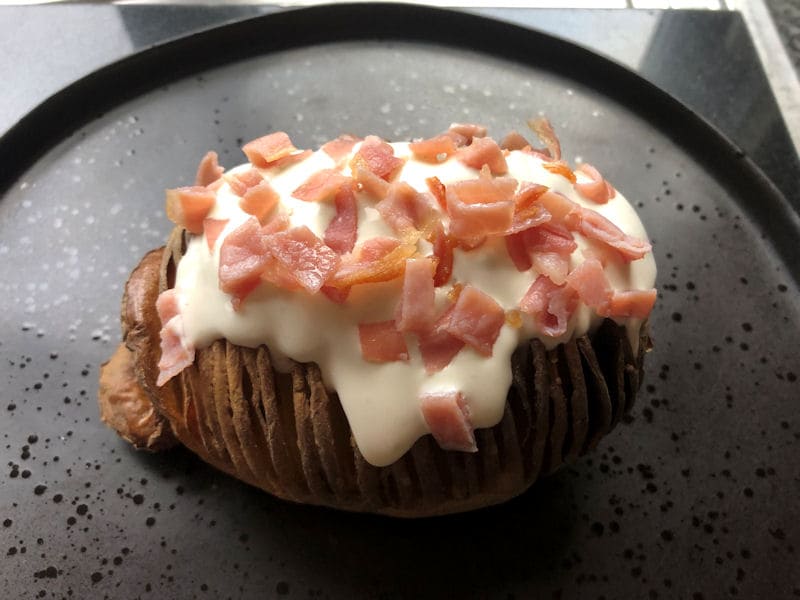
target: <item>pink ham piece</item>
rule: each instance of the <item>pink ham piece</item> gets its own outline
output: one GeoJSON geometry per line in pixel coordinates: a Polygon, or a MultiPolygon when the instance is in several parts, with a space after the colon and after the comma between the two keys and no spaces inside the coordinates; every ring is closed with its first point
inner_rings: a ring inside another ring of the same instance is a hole
{"type": "Polygon", "coordinates": [[[357,237],[357,227],[358,211],[357,202],[351,185],[345,185],[340,188],[334,199],[336,214],[325,230],[324,241],[332,250],[339,254],[349,253],[353,250],[357,237]]]}
{"type": "Polygon", "coordinates": [[[351,171],[355,172],[358,167],[364,167],[379,177],[387,181],[391,181],[399,172],[405,162],[405,160],[395,157],[393,147],[376,136],[367,136],[350,162],[351,171]]]}
{"type": "Polygon", "coordinates": [[[452,155],[456,152],[456,147],[452,137],[444,134],[432,138],[410,143],[409,148],[416,158],[425,162],[436,163],[442,162],[452,155]]]}
{"type": "Polygon", "coordinates": [[[265,237],[257,219],[251,217],[227,235],[223,241],[220,251],[220,257],[218,274],[219,284],[222,291],[231,295],[234,309],[238,310],[243,300],[259,284],[261,274],[272,259],[267,247],[265,237]]]}
{"type": "Polygon", "coordinates": [[[544,275],[539,275],[529,288],[525,295],[520,302],[520,310],[533,318],[536,325],[545,336],[557,337],[566,333],[569,319],[577,306],[578,300],[577,293],[571,288],[565,285],[557,285],[544,275]]]}
{"type": "Polygon", "coordinates": [[[597,311],[599,315],[607,317],[627,318],[631,317],[635,318],[644,319],[648,317],[652,310],[658,294],[654,288],[649,290],[615,291],[611,296],[607,304],[597,311]]]}
{"type": "Polygon", "coordinates": [[[567,285],[576,291],[581,301],[595,309],[606,306],[610,300],[612,293],[612,289],[607,280],[602,264],[595,257],[584,261],[570,272],[566,279],[567,285]]]}
{"type": "Polygon", "coordinates": [[[346,176],[333,169],[323,169],[314,173],[302,184],[291,193],[292,197],[309,202],[320,202],[326,200],[332,199],[342,186],[351,184],[352,180],[346,176]]]}
{"type": "Polygon", "coordinates": [[[217,240],[229,221],[228,219],[216,219],[206,218],[203,223],[203,227],[209,251],[213,253],[213,250],[217,240]]]}
{"type": "Polygon", "coordinates": [[[158,364],[159,372],[156,383],[159,388],[194,362],[195,348],[184,338],[182,317],[178,315],[169,320],[162,328],[160,332],[160,344],[161,354],[158,364]]]}
{"type": "Polygon", "coordinates": [[[462,163],[469,167],[476,169],[481,169],[484,165],[488,166],[492,174],[501,175],[507,173],[508,167],[503,152],[497,142],[490,138],[475,138],[469,146],[462,147],[458,150],[457,157],[462,163]]]}
{"type": "Polygon", "coordinates": [[[302,161],[310,157],[314,152],[310,150],[303,150],[301,151],[296,151],[269,163],[269,168],[283,168],[302,161]]]}
{"type": "Polygon", "coordinates": [[[181,226],[191,233],[199,235],[203,232],[203,221],[216,203],[216,193],[204,187],[193,186],[166,190],[166,200],[165,204],[167,217],[177,225],[181,226]]]}
{"type": "Polygon", "coordinates": [[[396,182],[391,185],[385,198],[378,203],[375,207],[389,226],[400,236],[405,236],[418,230],[430,230],[434,222],[438,217],[438,212],[433,205],[432,199],[428,195],[419,193],[406,182],[396,182]]]}
{"type": "Polygon", "coordinates": [[[213,151],[209,151],[200,161],[197,171],[195,181],[195,186],[207,186],[218,180],[225,170],[225,169],[218,164],[218,157],[217,153],[213,151]]]}
{"type": "Polygon", "coordinates": [[[380,363],[410,360],[404,336],[397,330],[394,320],[371,323],[360,323],[358,327],[362,357],[369,362],[380,363]]]}
{"type": "Polygon", "coordinates": [[[268,181],[262,180],[261,182],[249,188],[244,194],[239,203],[240,207],[244,212],[256,217],[261,225],[267,224],[273,211],[280,199],[280,195],[272,187],[268,181]]]}
{"type": "Polygon", "coordinates": [[[461,291],[444,328],[447,332],[461,340],[485,356],[491,356],[495,342],[505,321],[505,313],[502,307],[492,298],[477,288],[467,284],[461,291]]]}
{"type": "Polygon", "coordinates": [[[363,166],[358,166],[354,173],[354,179],[360,190],[369,196],[374,200],[379,201],[384,199],[388,193],[391,184],[375,174],[367,168],[363,166]]]}
{"type": "Polygon", "coordinates": [[[583,163],[577,170],[591,178],[591,182],[585,183],[575,183],[574,188],[581,196],[598,204],[604,204],[615,197],[616,191],[611,184],[606,181],[595,167],[587,163],[583,163]]]}
{"type": "Polygon", "coordinates": [[[555,133],[549,120],[543,117],[529,120],[527,124],[532,131],[536,134],[540,141],[546,145],[547,152],[552,160],[557,161],[561,160],[561,148],[560,143],[555,133]]]}
{"type": "Polygon", "coordinates": [[[251,168],[245,171],[236,173],[230,173],[224,176],[224,178],[230,186],[232,192],[242,198],[249,189],[257,185],[263,181],[263,177],[256,168],[251,168]]]}
{"type": "Polygon", "coordinates": [[[156,308],[158,316],[163,327],[174,317],[179,314],[179,307],[177,291],[173,288],[165,290],[158,295],[156,302],[156,308]]]}
{"type": "Polygon", "coordinates": [[[324,144],[320,149],[325,153],[338,164],[339,164],[349,155],[353,148],[362,139],[348,134],[344,134],[335,139],[324,144]]]}
{"type": "Polygon", "coordinates": [[[450,363],[465,345],[463,341],[447,332],[445,328],[448,324],[455,304],[453,303],[440,315],[433,326],[427,331],[418,335],[419,348],[426,373],[431,374],[440,371],[449,365],[450,363]]]}
{"type": "MultiPolygon", "coordinates": [[[[265,236],[265,244],[271,254],[275,259],[279,272],[289,274],[294,281],[311,294],[318,292],[338,268],[340,263],[339,255],[321,241],[307,226],[298,226],[282,232],[265,236]]],[[[267,269],[273,269],[273,265],[268,265],[267,269]]]]}
{"type": "Polygon", "coordinates": [[[613,223],[596,211],[576,205],[565,219],[567,227],[584,235],[589,238],[607,245],[615,249],[626,262],[643,258],[652,248],[649,243],[626,234],[613,223]]]}
{"type": "Polygon", "coordinates": [[[468,240],[490,235],[502,235],[509,229],[513,221],[514,207],[513,195],[516,180],[505,178],[488,179],[482,177],[476,179],[461,181],[448,185],[446,191],[447,206],[450,217],[450,235],[460,240],[468,240]],[[514,182],[512,187],[509,182],[514,182]]]}
{"type": "Polygon", "coordinates": [[[261,168],[269,168],[276,161],[288,156],[297,150],[285,132],[277,132],[258,138],[244,145],[242,149],[249,160],[254,166],[261,168]]]}
{"type": "Polygon", "coordinates": [[[433,392],[422,394],[420,401],[421,411],[424,419],[434,438],[442,449],[474,453],[478,450],[470,417],[469,407],[460,390],[451,392],[433,392]]]}
{"type": "Polygon", "coordinates": [[[429,330],[433,324],[435,313],[435,295],[434,284],[435,262],[428,258],[415,258],[406,260],[402,290],[396,313],[396,326],[399,331],[404,332],[422,333],[429,330]]]}

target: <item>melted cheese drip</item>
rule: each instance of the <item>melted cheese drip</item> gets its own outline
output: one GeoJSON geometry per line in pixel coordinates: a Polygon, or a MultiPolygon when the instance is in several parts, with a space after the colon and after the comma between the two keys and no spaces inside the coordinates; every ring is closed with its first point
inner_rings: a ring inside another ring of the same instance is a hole
{"type": "MultiPolygon", "coordinates": [[[[469,402],[471,420],[476,428],[492,427],[501,420],[511,379],[511,355],[521,342],[537,336],[550,348],[574,336],[583,335],[603,319],[583,304],[576,310],[563,337],[555,338],[540,335],[527,315],[518,330],[505,323],[488,359],[466,346],[444,370],[427,376],[413,335],[407,337],[410,361],[379,364],[366,362],[361,355],[357,324],[392,319],[402,280],[354,287],[345,305],[331,303],[324,295],[290,292],[263,283],[244,302],[240,311],[234,313],[229,296],[218,288],[219,249],[225,236],[251,216],[239,209],[239,200],[225,183],[219,191],[212,218],[230,220],[210,253],[204,236],[193,236],[178,267],[175,285],[188,341],[200,349],[223,337],[240,346],[255,347],[266,343],[278,368],[288,369],[289,360],[318,363],[327,384],[336,390],[361,453],[372,465],[385,466],[397,460],[428,430],[418,405],[421,393],[460,389],[469,402]]],[[[476,252],[455,251],[452,282],[470,283],[494,298],[505,310],[516,307],[538,273],[517,271],[508,256],[502,239],[490,240],[476,252]]],[[[647,240],[646,232],[634,210],[620,193],[604,205],[597,205],[578,196],[569,181],[544,169],[540,160],[521,151],[508,154],[509,178],[543,184],[578,203],[598,211],[628,234],[647,240]]],[[[291,193],[318,169],[335,168],[335,162],[321,150],[302,162],[281,170],[262,170],[262,174],[281,195],[284,206],[291,212],[291,226],[306,225],[321,239],[335,211],[332,202],[307,202],[291,198],[291,193]]],[[[408,159],[399,177],[419,191],[428,192],[425,178],[436,176],[444,183],[477,177],[477,172],[453,158],[436,165],[413,160],[408,144],[395,143],[395,155],[408,159]]],[[[649,289],[654,285],[656,270],[651,253],[639,261],[609,264],[605,272],[612,286],[618,290],[649,289]]],[[[373,236],[394,236],[370,202],[359,197],[358,243],[373,236]]],[[[641,320],[620,320],[628,329],[629,338],[636,348],[641,320]]],[[[580,249],[589,243],[578,234],[574,234],[580,248],[572,255],[573,266],[582,260],[580,249]]],[[[437,289],[437,306],[444,306],[449,286],[437,289]]],[[[421,241],[422,255],[430,252],[421,241]]],[[[349,175],[349,167],[343,166],[342,173],[349,175]]],[[[234,170],[251,168],[248,163],[234,170]]],[[[578,172],[579,181],[589,180],[578,172]]]]}

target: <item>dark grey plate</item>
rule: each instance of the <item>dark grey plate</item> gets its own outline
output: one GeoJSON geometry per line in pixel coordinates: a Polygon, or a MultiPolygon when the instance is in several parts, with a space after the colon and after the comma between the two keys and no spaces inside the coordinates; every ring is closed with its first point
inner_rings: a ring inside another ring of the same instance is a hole
{"type": "Polygon", "coordinates": [[[528,30],[468,15],[416,7],[373,5],[326,7],[281,13],[221,28],[146,51],[89,76],[40,106],[0,141],[0,185],[8,188],[0,205],[0,361],[4,478],[0,478],[0,596],[57,598],[470,597],[754,597],[799,595],[800,480],[798,218],[750,162],[697,116],[637,76],[580,48],[528,30]],[[157,456],[137,454],[98,421],[95,397],[98,367],[118,342],[118,309],[124,278],[145,251],[164,242],[170,226],[163,214],[163,188],[188,183],[204,150],[215,148],[229,167],[241,161],[240,143],[268,131],[286,129],[298,145],[313,146],[344,131],[402,139],[433,134],[455,120],[481,121],[499,136],[541,111],[553,120],[570,161],[579,156],[597,165],[636,205],[653,239],[659,268],[660,298],[652,320],[655,343],[641,400],[632,417],[593,454],[503,506],[455,517],[406,522],[289,505],[223,476],[181,449],[157,456]]]}

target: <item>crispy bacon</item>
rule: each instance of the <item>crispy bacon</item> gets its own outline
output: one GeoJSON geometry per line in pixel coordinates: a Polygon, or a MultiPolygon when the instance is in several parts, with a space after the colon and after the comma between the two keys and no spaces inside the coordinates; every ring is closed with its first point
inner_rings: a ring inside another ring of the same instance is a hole
{"type": "Polygon", "coordinates": [[[535,184],[528,182],[524,182],[514,196],[514,213],[511,226],[505,233],[507,235],[518,233],[534,227],[538,227],[551,220],[552,217],[548,210],[541,204],[536,201],[549,189],[545,186],[535,184]]]}
{"type": "Polygon", "coordinates": [[[509,151],[528,149],[532,147],[525,137],[516,131],[512,131],[504,137],[500,143],[501,149],[511,150],[509,151]]]}
{"type": "Polygon", "coordinates": [[[444,330],[440,329],[435,329],[419,336],[419,347],[425,370],[427,374],[432,374],[440,371],[449,365],[455,357],[465,345],[463,341],[444,330]]]}
{"type": "Polygon", "coordinates": [[[299,226],[288,230],[267,236],[266,244],[270,252],[284,272],[290,274],[293,279],[308,292],[312,294],[318,292],[338,268],[340,263],[340,257],[321,240],[306,226],[299,226]]]}
{"type": "Polygon", "coordinates": [[[595,167],[587,163],[583,163],[577,170],[591,178],[591,182],[585,183],[575,183],[574,188],[581,196],[598,204],[604,204],[616,196],[616,191],[611,184],[606,181],[595,167]]]}
{"type": "Polygon", "coordinates": [[[421,412],[426,423],[434,438],[442,449],[466,452],[474,452],[478,450],[470,417],[469,406],[460,391],[430,392],[422,395],[420,401],[421,412]]]}
{"type": "Polygon", "coordinates": [[[203,223],[203,227],[209,251],[213,253],[214,247],[219,236],[222,232],[229,221],[228,219],[216,219],[206,218],[203,223]]]}
{"type": "Polygon", "coordinates": [[[452,273],[454,258],[453,252],[454,244],[451,238],[445,231],[441,222],[435,224],[429,240],[433,247],[433,255],[437,260],[436,268],[434,276],[434,286],[439,287],[448,282],[452,273]]]}
{"type": "Polygon", "coordinates": [[[596,309],[605,306],[610,301],[612,290],[608,282],[602,265],[599,260],[593,258],[584,261],[570,272],[566,279],[567,285],[576,291],[579,297],[586,305],[596,309]]]}
{"type": "Polygon", "coordinates": [[[459,160],[467,166],[477,169],[481,169],[484,165],[488,166],[492,174],[501,175],[507,173],[508,167],[503,152],[497,143],[491,138],[474,138],[470,145],[460,148],[456,155],[459,160]]]}
{"type": "Polygon", "coordinates": [[[428,188],[431,193],[436,200],[439,207],[442,211],[447,211],[446,196],[446,187],[435,175],[426,179],[425,181],[428,188]]]}
{"type": "Polygon", "coordinates": [[[245,212],[257,218],[260,224],[264,225],[268,220],[280,199],[280,195],[272,187],[268,181],[264,180],[259,183],[249,188],[244,194],[239,203],[241,209],[245,212]]]}
{"type": "Polygon", "coordinates": [[[386,181],[390,181],[397,175],[404,164],[405,160],[395,157],[393,147],[376,136],[367,136],[350,162],[351,171],[355,172],[359,166],[366,168],[386,181]]]}
{"type": "Polygon", "coordinates": [[[305,182],[292,192],[292,197],[309,202],[319,202],[332,199],[343,186],[352,185],[352,180],[348,177],[343,175],[336,170],[332,169],[322,169],[312,174],[305,182]]]}
{"type": "Polygon", "coordinates": [[[615,291],[611,296],[607,304],[597,311],[601,316],[623,318],[633,317],[643,319],[647,318],[651,312],[657,297],[657,293],[655,289],[648,290],[615,291]]]}
{"type": "Polygon", "coordinates": [[[243,172],[226,174],[223,178],[227,181],[233,193],[241,197],[243,197],[248,190],[263,181],[263,177],[257,168],[251,168],[243,172]]]}
{"type": "Polygon", "coordinates": [[[353,250],[357,237],[358,210],[356,198],[351,185],[345,185],[340,188],[334,199],[336,214],[327,227],[324,236],[325,243],[332,249],[339,254],[349,253],[353,250]]]}
{"type": "Polygon", "coordinates": [[[541,142],[545,144],[547,152],[552,160],[557,161],[561,160],[561,148],[560,143],[555,133],[549,120],[543,117],[529,120],[527,123],[529,127],[537,136],[541,142]]]}
{"type": "Polygon", "coordinates": [[[355,285],[389,281],[402,276],[405,268],[405,260],[416,253],[416,244],[404,244],[397,240],[389,238],[372,238],[359,247],[350,255],[343,257],[340,267],[328,282],[330,286],[340,289],[347,289],[355,285]]]}
{"type": "Polygon", "coordinates": [[[200,161],[196,174],[195,183],[196,186],[207,186],[218,180],[225,170],[225,169],[218,164],[218,157],[217,153],[213,151],[208,151],[200,161]]]}
{"type": "Polygon", "coordinates": [[[474,286],[465,285],[458,297],[444,329],[449,333],[466,343],[485,356],[491,356],[494,344],[505,321],[505,313],[502,307],[492,298],[474,286]]]}
{"type": "Polygon", "coordinates": [[[476,179],[457,182],[447,186],[446,194],[448,211],[450,218],[450,235],[460,240],[478,239],[487,235],[500,235],[505,233],[512,224],[514,210],[513,189],[503,182],[517,182],[507,178],[486,179],[482,177],[476,179]]]}
{"type": "Polygon", "coordinates": [[[371,323],[360,323],[358,327],[362,356],[366,361],[379,363],[409,360],[409,355],[403,334],[397,328],[394,320],[371,323]]]}
{"type": "Polygon", "coordinates": [[[216,193],[204,187],[195,186],[172,189],[167,189],[165,204],[167,217],[177,225],[181,226],[193,234],[201,234],[203,230],[203,221],[216,203],[216,193]]]}
{"type": "Polygon", "coordinates": [[[412,142],[408,147],[417,159],[427,162],[436,163],[442,162],[452,155],[456,152],[456,147],[452,137],[442,134],[433,138],[412,142]]]}
{"type": "Polygon", "coordinates": [[[422,333],[429,330],[434,321],[435,305],[434,307],[435,295],[434,284],[435,262],[428,258],[412,258],[406,260],[401,296],[396,311],[396,323],[398,331],[405,332],[422,333]]]}
{"type": "Polygon", "coordinates": [[[390,184],[386,181],[375,174],[367,168],[359,165],[354,172],[354,180],[360,189],[374,200],[379,201],[384,199],[389,192],[390,184]]]}
{"type": "Polygon", "coordinates": [[[272,166],[274,162],[287,156],[293,153],[297,150],[286,133],[279,131],[253,140],[244,145],[242,149],[252,164],[260,168],[266,168],[272,166]]]}
{"type": "Polygon", "coordinates": [[[626,234],[613,223],[596,211],[575,205],[573,209],[565,218],[565,222],[570,229],[577,231],[589,238],[602,243],[616,250],[626,262],[643,258],[652,249],[651,245],[644,241],[626,234]]]}
{"type": "Polygon", "coordinates": [[[220,257],[218,275],[220,289],[233,297],[233,305],[236,310],[248,294],[253,291],[259,283],[261,274],[272,259],[267,247],[265,237],[257,219],[251,217],[227,235],[223,241],[220,251],[220,257]]]}
{"type": "Polygon", "coordinates": [[[355,145],[362,139],[348,134],[344,134],[335,139],[324,144],[320,149],[338,164],[342,162],[350,153],[355,145]]]}
{"type": "Polygon", "coordinates": [[[431,200],[430,196],[418,192],[406,182],[396,182],[391,185],[385,198],[378,203],[375,207],[389,226],[399,235],[404,236],[413,231],[420,230],[430,230],[434,222],[438,217],[438,213],[431,200]]]}
{"type": "Polygon", "coordinates": [[[560,161],[548,162],[543,163],[542,166],[548,171],[554,174],[562,176],[572,183],[575,184],[577,180],[574,173],[565,162],[558,160],[560,161]]]}
{"type": "Polygon", "coordinates": [[[545,336],[558,337],[566,333],[569,319],[577,306],[578,296],[574,289],[565,285],[557,285],[544,275],[540,275],[533,282],[520,302],[520,310],[533,317],[534,322],[545,336]]]}

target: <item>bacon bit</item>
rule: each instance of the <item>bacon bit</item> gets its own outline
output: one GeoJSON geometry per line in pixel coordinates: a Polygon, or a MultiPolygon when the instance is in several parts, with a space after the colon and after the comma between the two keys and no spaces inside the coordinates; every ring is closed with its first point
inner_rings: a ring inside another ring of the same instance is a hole
{"type": "Polygon", "coordinates": [[[336,214],[327,227],[324,236],[324,242],[338,254],[350,253],[353,249],[357,238],[357,227],[358,211],[357,202],[351,185],[346,185],[341,187],[334,198],[336,214]]]}
{"type": "Polygon", "coordinates": [[[314,152],[310,150],[302,150],[304,151],[295,152],[274,161],[269,164],[269,168],[283,168],[302,161],[310,157],[314,152]]]}
{"type": "Polygon", "coordinates": [[[460,391],[444,392],[426,393],[421,396],[420,405],[423,417],[434,438],[442,449],[474,453],[478,451],[474,433],[474,429],[471,423],[469,407],[460,391]]]}
{"type": "Polygon", "coordinates": [[[379,201],[385,198],[389,191],[390,184],[386,181],[376,175],[366,167],[362,166],[358,166],[354,172],[354,179],[361,190],[375,200],[379,201]]]}
{"type": "Polygon", "coordinates": [[[551,191],[547,191],[538,198],[537,202],[546,208],[552,217],[551,222],[561,224],[567,216],[577,205],[562,194],[551,191]]]}
{"type": "Polygon", "coordinates": [[[273,210],[280,200],[280,195],[272,187],[268,181],[262,181],[254,186],[249,188],[239,202],[240,207],[244,212],[256,217],[262,226],[266,223],[273,210]]]}
{"type": "Polygon", "coordinates": [[[548,223],[546,225],[529,230],[525,232],[525,238],[528,249],[533,252],[553,252],[568,257],[577,249],[577,244],[574,240],[570,231],[564,228],[548,223]]]}
{"type": "Polygon", "coordinates": [[[266,224],[261,227],[261,233],[264,235],[268,235],[288,230],[290,224],[290,220],[287,214],[280,212],[274,215],[266,224]]]}
{"type": "Polygon", "coordinates": [[[217,153],[213,151],[208,151],[200,161],[196,174],[195,183],[196,186],[207,186],[218,180],[224,172],[226,170],[218,164],[218,157],[217,153]]]}
{"type": "Polygon", "coordinates": [[[511,227],[506,231],[506,235],[515,234],[531,228],[540,226],[550,221],[552,217],[547,209],[536,201],[549,189],[545,186],[524,182],[519,191],[515,194],[514,199],[515,208],[511,227]]]}
{"type": "Polygon", "coordinates": [[[434,287],[440,287],[449,281],[452,273],[453,264],[454,260],[453,251],[454,244],[449,236],[445,231],[440,221],[435,225],[429,241],[433,244],[433,255],[437,260],[436,268],[434,276],[434,287]]]}
{"type": "Polygon", "coordinates": [[[480,179],[461,181],[448,186],[446,192],[448,212],[450,216],[450,235],[460,240],[478,240],[487,235],[500,235],[505,233],[513,222],[514,202],[503,181],[513,181],[506,178],[488,179],[480,179]]]}
{"type": "Polygon", "coordinates": [[[543,117],[529,120],[527,123],[530,129],[536,134],[540,141],[545,144],[546,148],[551,160],[558,161],[561,159],[561,148],[560,143],[555,133],[549,120],[543,117]]]}
{"type": "Polygon", "coordinates": [[[612,289],[607,280],[602,264],[596,259],[590,259],[585,261],[571,271],[566,279],[567,285],[576,291],[579,297],[586,305],[596,309],[605,306],[610,300],[612,289]]]}
{"type": "Polygon", "coordinates": [[[446,201],[446,186],[435,176],[424,179],[429,190],[436,200],[441,210],[446,211],[447,210],[446,201]]]}
{"type": "Polygon", "coordinates": [[[438,214],[429,196],[419,193],[406,182],[397,182],[390,185],[387,196],[382,200],[375,207],[389,226],[397,233],[404,236],[411,232],[419,230],[427,231],[431,229],[434,223],[438,218],[438,214]]]}
{"type": "Polygon", "coordinates": [[[395,279],[402,276],[405,268],[405,260],[416,253],[416,244],[403,244],[397,240],[388,238],[372,238],[369,242],[377,240],[389,240],[372,245],[365,243],[361,253],[357,247],[356,252],[343,258],[342,263],[338,270],[328,282],[328,284],[339,289],[346,289],[355,285],[388,281],[395,279]]]}
{"type": "Polygon", "coordinates": [[[599,204],[605,204],[616,195],[616,191],[611,184],[606,181],[595,167],[587,163],[583,163],[577,170],[586,175],[592,180],[588,183],[574,183],[574,189],[585,198],[599,204]]]}
{"type": "Polygon", "coordinates": [[[436,329],[432,331],[419,335],[419,347],[425,370],[429,375],[440,371],[449,365],[455,357],[466,344],[446,331],[436,329]]]}
{"type": "Polygon", "coordinates": [[[491,356],[493,346],[505,321],[505,313],[502,307],[492,298],[478,289],[470,285],[466,285],[459,295],[445,328],[447,332],[463,341],[485,356],[491,356]]]}
{"type": "Polygon", "coordinates": [[[292,278],[307,291],[312,294],[318,292],[338,268],[340,263],[340,257],[330,248],[326,245],[307,226],[299,226],[267,237],[266,241],[269,251],[283,270],[290,274],[292,278]]]}
{"type": "Polygon", "coordinates": [[[399,172],[405,163],[405,160],[395,157],[393,147],[376,136],[367,136],[350,162],[351,171],[354,172],[360,167],[364,167],[371,171],[376,175],[387,181],[391,181],[399,172]]]}
{"type": "Polygon", "coordinates": [[[169,320],[162,328],[160,332],[160,341],[161,355],[158,363],[159,373],[156,383],[157,387],[161,387],[171,379],[193,363],[195,355],[195,348],[184,338],[182,317],[179,315],[169,320]]]}
{"type": "Polygon", "coordinates": [[[515,309],[510,309],[505,312],[505,322],[510,326],[515,329],[520,329],[523,324],[522,315],[520,311],[515,309]]]}
{"type": "Polygon", "coordinates": [[[174,317],[179,314],[179,307],[177,291],[173,288],[165,290],[158,295],[156,302],[156,308],[158,316],[162,326],[163,327],[174,317]]]}
{"type": "Polygon", "coordinates": [[[346,156],[348,156],[355,144],[361,141],[362,139],[348,134],[344,134],[335,139],[324,144],[321,148],[326,154],[338,164],[340,164],[346,156]]]}
{"type": "Polygon", "coordinates": [[[466,144],[471,144],[474,140],[474,138],[482,138],[486,136],[488,131],[486,127],[477,124],[467,123],[454,123],[450,125],[447,133],[463,137],[466,144]]]}
{"type": "Polygon", "coordinates": [[[628,262],[643,258],[652,248],[650,244],[644,241],[626,234],[613,223],[596,211],[576,205],[565,219],[566,225],[571,229],[579,232],[589,238],[603,243],[617,250],[624,261],[628,262]]]}
{"type": "Polygon", "coordinates": [[[397,329],[394,320],[371,323],[359,323],[358,328],[362,357],[369,362],[381,363],[399,361],[409,361],[409,356],[404,336],[397,329]]]}
{"type": "Polygon", "coordinates": [[[562,176],[574,184],[577,180],[574,173],[564,161],[556,161],[554,162],[546,162],[542,164],[545,169],[554,174],[562,176]]]}
{"type": "Polygon", "coordinates": [[[565,285],[557,285],[544,275],[539,275],[529,288],[525,295],[520,302],[520,309],[534,318],[534,321],[545,336],[557,337],[566,333],[568,322],[577,305],[578,299],[577,293],[571,288],[565,285]]]}
{"type": "Polygon", "coordinates": [[[206,186],[207,189],[214,192],[218,192],[224,184],[225,180],[221,177],[206,186]]]}
{"type": "Polygon", "coordinates": [[[228,183],[233,193],[241,197],[243,197],[250,188],[255,186],[263,181],[263,177],[257,168],[251,168],[246,171],[238,173],[229,173],[223,177],[228,183]]]}
{"type": "Polygon", "coordinates": [[[530,143],[521,134],[516,131],[512,131],[506,135],[500,143],[500,147],[503,149],[512,151],[517,150],[530,149],[531,147],[530,143]]]}
{"type": "Polygon", "coordinates": [[[352,180],[333,169],[322,169],[314,173],[302,184],[291,193],[292,197],[309,202],[319,202],[333,198],[336,193],[344,186],[352,183],[352,180]]]}
{"type": "Polygon", "coordinates": [[[253,140],[244,145],[242,149],[252,164],[260,168],[266,168],[272,166],[272,163],[293,153],[297,150],[286,133],[279,131],[253,140]]]}
{"type": "Polygon", "coordinates": [[[265,241],[265,236],[261,230],[257,219],[251,217],[227,235],[223,241],[220,251],[220,257],[218,275],[220,290],[233,296],[233,305],[236,310],[248,294],[254,290],[259,283],[261,274],[272,259],[265,241]]]}
{"type": "Polygon", "coordinates": [[[203,221],[216,203],[216,193],[204,187],[193,186],[166,190],[166,199],[165,203],[167,217],[177,225],[181,226],[191,233],[200,235],[203,230],[203,221]]]}
{"type": "Polygon", "coordinates": [[[504,238],[508,254],[518,271],[523,272],[529,270],[532,266],[532,262],[530,254],[528,250],[525,237],[524,232],[508,235],[504,238]]]}
{"type": "Polygon", "coordinates": [[[492,174],[501,175],[507,173],[508,167],[502,151],[496,141],[491,138],[475,138],[469,146],[459,148],[457,155],[458,160],[467,166],[477,169],[481,169],[484,165],[488,166],[492,174]]]}
{"type": "Polygon", "coordinates": [[[597,311],[601,316],[609,317],[626,318],[630,317],[644,319],[648,317],[652,310],[657,297],[657,293],[655,289],[645,290],[616,291],[612,294],[608,303],[597,311]]]}
{"type": "Polygon", "coordinates": [[[456,282],[447,293],[447,297],[450,302],[454,304],[458,299],[462,291],[464,286],[460,283],[456,282]]]}
{"type": "Polygon", "coordinates": [[[350,288],[342,289],[338,289],[334,287],[325,285],[320,290],[328,299],[335,303],[339,304],[343,304],[346,300],[350,292],[350,288]]]}
{"type": "Polygon", "coordinates": [[[206,218],[203,222],[203,227],[209,251],[212,253],[216,242],[222,232],[229,221],[228,219],[216,219],[206,218]]]}
{"type": "Polygon", "coordinates": [[[547,276],[554,283],[558,285],[565,283],[569,271],[570,263],[570,256],[554,252],[534,252],[532,256],[532,267],[539,273],[547,276]]]}
{"type": "Polygon", "coordinates": [[[434,321],[435,304],[434,275],[436,266],[435,261],[428,258],[411,258],[406,260],[401,297],[396,310],[396,323],[398,331],[407,332],[422,333],[429,330],[434,321]]]}
{"type": "Polygon", "coordinates": [[[456,152],[456,147],[453,138],[445,134],[442,134],[432,138],[410,143],[409,148],[416,158],[426,162],[439,163],[444,161],[456,152]]]}

